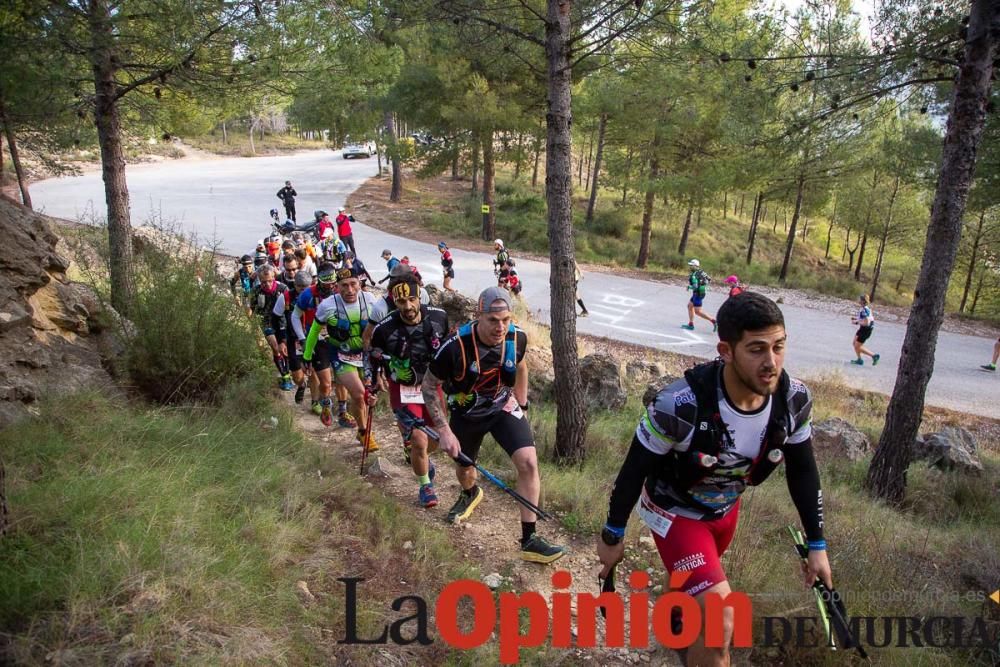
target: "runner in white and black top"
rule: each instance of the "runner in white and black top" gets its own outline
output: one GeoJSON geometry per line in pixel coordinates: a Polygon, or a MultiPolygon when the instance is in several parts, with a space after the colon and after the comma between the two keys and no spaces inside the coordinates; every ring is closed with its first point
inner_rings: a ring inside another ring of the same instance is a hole
{"type": "Polygon", "coordinates": [[[851,364],[862,366],[864,362],[862,355],[866,355],[871,358],[873,367],[879,363],[880,355],[870,351],[864,344],[871,336],[874,330],[875,320],[870,304],[870,300],[867,294],[862,294],[859,299],[861,308],[857,316],[852,318],[852,323],[859,326],[854,338],[853,343],[856,359],[852,360],[851,364]]]}
{"type": "MultiPolygon", "coordinates": [[[[720,560],[735,533],[741,495],[748,485],[760,484],[784,459],[789,492],[803,524],[809,545],[806,580],[809,584],[818,576],[832,589],[832,579],[823,533],[822,491],[811,444],[811,396],[806,386],[783,372],[786,338],[783,315],[775,303],[760,294],[748,292],[729,298],[718,311],[719,359],[690,369],[682,379],[661,390],[648,407],[638,426],[611,494],[607,522],[598,543],[598,554],[607,571],[623,557],[625,528],[633,507],[648,526],[667,570],[690,572],[683,589],[703,605],[708,593],[728,594],[731,590],[720,560]]],[[[689,664],[728,664],[728,647],[706,648],[701,638],[688,652],[689,664]]]]}

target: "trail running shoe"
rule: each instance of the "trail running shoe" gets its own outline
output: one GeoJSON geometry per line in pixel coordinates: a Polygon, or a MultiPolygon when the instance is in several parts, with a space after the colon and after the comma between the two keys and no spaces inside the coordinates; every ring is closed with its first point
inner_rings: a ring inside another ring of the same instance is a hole
{"type": "Polygon", "coordinates": [[[298,386],[294,395],[294,399],[295,403],[300,404],[303,402],[304,396],[306,389],[305,384],[298,386]]]}
{"type": "Polygon", "coordinates": [[[579,317],[583,318],[589,316],[589,311],[585,310],[584,311],[580,313],[579,317]]]}
{"type": "Polygon", "coordinates": [[[694,328],[695,328],[693,324],[684,324],[686,325],[681,325],[681,328],[687,330],[694,330],[694,328]]]}
{"type": "Polygon", "coordinates": [[[320,418],[323,425],[328,427],[332,425],[333,420],[332,409],[332,404],[327,401],[321,401],[321,411],[320,418]]]}
{"type": "Polygon", "coordinates": [[[880,355],[878,354],[874,354],[872,360],[872,366],[876,366],[878,363],[880,359],[880,355]]]}
{"type": "Polygon", "coordinates": [[[338,415],[338,425],[343,428],[357,428],[357,423],[351,414],[347,412],[343,412],[338,415]]]}
{"type": "Polygon", "coordinates": [[[311,401],[311,411],[315,414],[319,416],[322,412],[322,407],[319,401],[311,401]]]}
{"type": "MultiPolygon", "coordinates": [[[[368,440],[367,451],[371,452],[379,450],[380,448],[374,435],[374,433],[370,433],[370,440],[368,440]]],[[[366,435],[359,430],[357,433],[357,438],[359,442],[364,446],[366,441],[366,435]]]]}
{"type": "Polygon", "coordinates": [[[565,555],[565,551],[563,547],[551,544],[537,533],[534,533],[521,547],[521,559],[531,562],[546,564],[551,563],[565,555]]]}
{"type": "Polygon", "coordinates": [[[852,360],[851,360],[850,364],[861,366],[865,365],[864,364],[864,360],[860,358],[852,360]]]}
{"type": "Polygon", "coordinates": [[[996,366],[993,364],[988,364],[984,365],[981,365],[980,368],[987,371],[994,372],[996,371],[996,366]]]}
{"type": "Polygon", "coordinates": [[[283,391],[291,391],[295,386],[292,380],[290,375],[286,375],[281,378],[280,387],[283,391]]]}
{"type": "Polygon", "coordinates": [[[430,508],[436,506],[438,503],[438,499],[436,495],[432,484],[425,484],[420,487],[418,495],[420,504],[425,508],[430,508]]]}
{"type": "Polygon", "coordinates": [[[458,499],[449,511],[448,516],[448,521],[452,523],[468,518],[472,513],[475,508],[481,501],[484,495],[482,488],[477,486],[474,494],[470,496],[463,491],[460,494],[458,499]]]}

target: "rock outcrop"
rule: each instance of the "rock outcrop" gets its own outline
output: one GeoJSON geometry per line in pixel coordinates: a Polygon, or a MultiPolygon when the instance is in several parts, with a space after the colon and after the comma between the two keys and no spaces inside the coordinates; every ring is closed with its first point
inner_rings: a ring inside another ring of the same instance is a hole
{"type": "Polygon", "coordinates": [[[114,311],[104,306],[91,288],[66,278],[70,260],[55,249],[60,239],[53,230],[51,219],[4,200],[0,200],[0,234],[5,241],[4,253],[0,253],[0,428],[29,413],[34,403],[42,397],[87,388],[110,389],[114,386],[109,373],[113,360],[122,350],[111,327],[118,318],[114,311]]]}

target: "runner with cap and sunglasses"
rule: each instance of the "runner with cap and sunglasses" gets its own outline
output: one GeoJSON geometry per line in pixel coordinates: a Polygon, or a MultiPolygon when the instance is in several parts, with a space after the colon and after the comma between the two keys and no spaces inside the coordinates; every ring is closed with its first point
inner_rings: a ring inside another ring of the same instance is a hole
{"type": "Polygon", "coordinates": [[[687,305],[689,320],[686,325],[681,325],[682,329],[694,330],[694,319],[696,315],[711,322],[713,326],[713,331],[717,330],[716,320],[702,310],[703,301],[707,292],[707,287],[711,280],[707,273],[701,269],[699,260],[691,259],[688,263],[690,271],[687,289],[691,291],[692,295],[687,305]]]}
{"type": "MultiPolygon", "coordinates": [[[[395,411],[403,409],[418,419],[425,419],[426,413],[421,383],[430,361],[448,335],[449,328],[447,314],[443,310],[421,304],[421,287],[412,274],[396,281],[390,288],[395,309],[374,327],[370,344],[372,363],[381,363],[387,379],[391,408],[395,411]]],[[[399,424],[407,460],[419,482],[418,500],[424,508],[435,507],[439,503],[432,484],[435,471],[428,455],[431,449],[425,432],[399,424]]]]}
{"type": "MultiPolygon", "coordinates": [[[[321,302],[318,307],[306,341],[304,360],[310,360],[320,336],[325,328],[336,383],[346,389],[350,395],[350,411],[358,426],[358,439],[360,443],[368,443],[368,452],[379,448],[374,436],[366,439],[367,402],[371,399],[366,385],[370,380],[370,371],[366,370],[367,358],[362,337],[369,320],[374,298],[362,290],[356,269],[344,267],[337,272],[337,293],[321,302]]],[[[325,413],[329,405],[324,405],[325,413]]]]}
{"type": "MultiPolygon", "coordinates": [[[[471,462],[458,463],[457,478],[463,490],[447,516],[451,522],[467,519],[483,497],[483,491],[476,483],[476,469],[471,465],[477,458],[484,436],[489,433],[510,457],[517,471],[516,491],[536,506],[540,495],[540,480],[533,436],[525,414],[528,407],[527,335],[513,323],[511,295],[500,287],[490,287],[479,296],[477,320],[464,325],[444,342],[429,365],[421,386],[426,411],[440,438],[439,447],[455,459],[461,451],[471,462]],[[449,421],[439,395],[443,388],[451,413],[449,421]]],[[[565,554],[563,547],[552,545],[536,532],[536,513],[521,505],[521,555],[524,560],[549,564],[565,554]]]]}

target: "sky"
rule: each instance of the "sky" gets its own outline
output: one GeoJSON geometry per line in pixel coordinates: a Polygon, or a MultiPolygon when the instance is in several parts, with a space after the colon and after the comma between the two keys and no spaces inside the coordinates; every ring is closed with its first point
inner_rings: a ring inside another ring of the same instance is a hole
{"type": "MultiPolygon", "coordinates": [[[[867,35],[869,31],[870,18],[874,12],[874,8],[876,0],[852,0],[853,10],[858,13],[861,19],[861,27],[862,33],[867,35]]],[[[785,7],[790,13],[794,13],[800,6],[804,4],[804,0],[772,0],[770,4],[777,7],[785,7]]]]}

